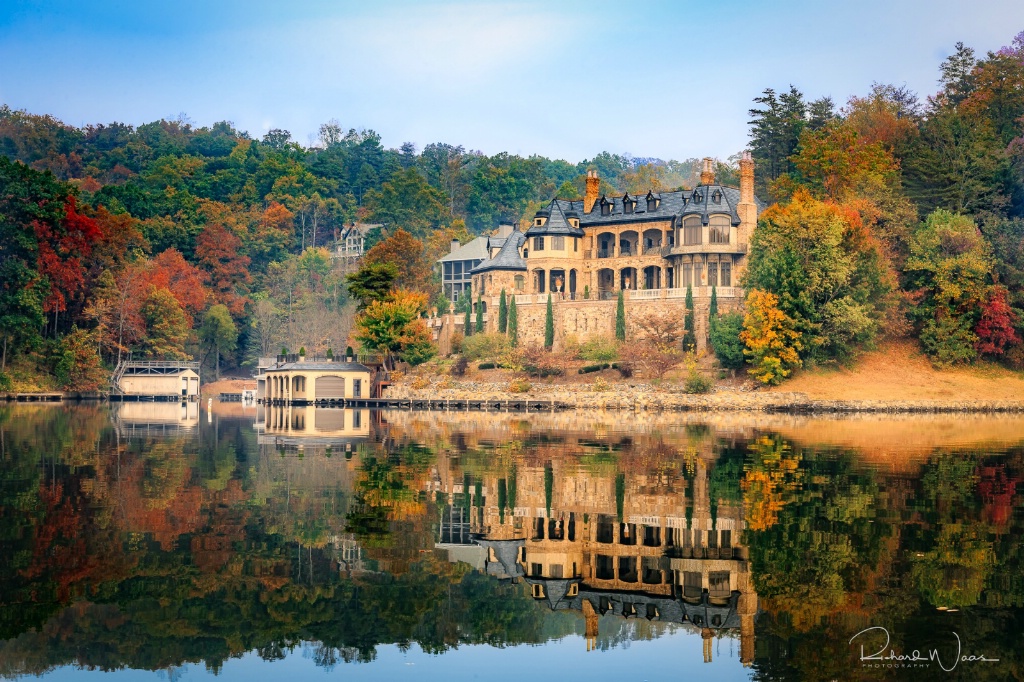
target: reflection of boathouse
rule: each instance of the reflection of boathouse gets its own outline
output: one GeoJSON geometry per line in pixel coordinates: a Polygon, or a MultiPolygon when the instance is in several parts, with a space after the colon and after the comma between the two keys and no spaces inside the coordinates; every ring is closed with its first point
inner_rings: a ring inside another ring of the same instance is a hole
{"type": "Polygon", "coordinates": [[[259,445],[271,445],[284,450],[304,451],[319,449],[341,452],[352,452],[357,444],[371,438],[373,413],[368,409],[353,409],[312,405],[263,405],[258,408],[256,422],[257,438],[259,445]]]}
{"type": "Polygon", "coordinates": [[[691,628],[706,639],[705,656],[709,661],[711,637],[740,635],[740,660],[747,666],[753,661],[754,625],[757,604],[745,547],[737,544],[743,523],[739,506],[712,504],[708,489],[708,468],[698,457],[691,477],[670,479],[663,474],[622,476],[548,467],[519,470],[515,480],[487,479],[475,490],[464,490],[465,484],[445,483],[442,471],[434,483],[442,494],[448,492],[449,503],[442,512],[440,538],[444,544],[475,542],[486,550],[485,571],[500,578],[525,579],[533,596],[553,608],[583,611],[588,621],[588,646],[594,642],[598,617],[608,615],[675,623],[691,628]],[[509,499],[509,489],[514,486],[514,499],[509,499]]]}
{"type": "Polygon", "coordinates": [[[194,401],[184,402],[126,402],[116,403],[111,406],[111,418],[120,436],[128,438],[157,438],[175,436],[191,433],[199,425],[199,403],[194,401]]]}

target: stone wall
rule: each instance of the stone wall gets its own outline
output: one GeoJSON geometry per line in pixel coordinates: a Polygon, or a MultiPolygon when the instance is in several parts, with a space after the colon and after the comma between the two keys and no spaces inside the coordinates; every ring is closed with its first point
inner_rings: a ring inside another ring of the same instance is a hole
{"type": "MultiPolygon", "coordinates": [[[[570,336],[581,342],[596,338],[614,338],[617,300],[553,300],[553,319],[555,331],[554,348],[560,349],[566,338],[570,336]]],[[[625,300],[627,339],[635,334],[634,320],[637,315],[645,315],[654,312],[686,318],[685,297],[674,298],[636,299],[625,300]]],[[[544,340],[544,328],[546,313],[546,296],[541,296],[543,303],[517,304],[518,326],[518,337],[521,345],[542,345],[544,340]]],[[[699,352],[706,348],[710,300],[708,296],[694,296],[696,330],[699,352]]],[[[742,297],[737,296],[718,296],[719,313],[742,309],[742,297]]],[[[487,331],[497,332],[497,314],[488,316],[487,331]]],[[[489,311],[498,309],[489,307],[489,311]]]]}

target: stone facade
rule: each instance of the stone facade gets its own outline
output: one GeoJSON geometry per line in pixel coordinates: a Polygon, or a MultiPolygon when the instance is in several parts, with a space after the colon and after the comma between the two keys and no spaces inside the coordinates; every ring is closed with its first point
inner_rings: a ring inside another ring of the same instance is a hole
{"type": "MultiPolygon", "coordinates": [[[[740,188],[716,185],[710,159],[706,159],[700,185],[693,190],[618,197],[597,197],[599,180],[595,171],[588,172],[585,199],[577,201],[554,200],[535,216],[533,224],[519,237],[505,239],[501,250],[472,270],[472,288],[486,312],[497,310],[501,291],[516,298],[520,340],[528,345],[542,342],[548,294],[552,299],[557,344],[570,335],[580,340],[614,334],[616,301],[620,290],[624,293],[627,320],[650,311],[685,316],[685,289],[692,286],[700,348],[706,339],[707,314],[712,288],[716,288],[720,312],[740,308],[744,292],[737,286],[746,268],[748,245],[756,226],[759,204],[753,193],[753,162],[747,153],[740,162],[740,188]]],[[[497,315],[491,314],[486,327],[490,331],[497,330],[497,315]]]]}

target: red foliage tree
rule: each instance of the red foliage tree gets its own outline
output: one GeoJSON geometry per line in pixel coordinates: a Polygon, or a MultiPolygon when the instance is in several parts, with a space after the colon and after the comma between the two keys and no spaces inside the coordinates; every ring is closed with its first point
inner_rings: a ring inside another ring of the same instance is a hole
{"type": "Polygon", "coordinates": [[[67,310],[68,300],[76,295],[83,287],[85,279],[85,269],[83,261],[91,253],[93,245],[101,235],[100,229],[93,219],[77,212],[75,197],[68,196],[65,203],[65,217],[57,224],[36,220],[33,225],[38,244],[38,271],[48,279],[50,287],[44,302],[44,312],[62,312],[67,310]]]}
{"type": "Polygon", "coordinates": [[[247,285],[250,280],[249,267],[251,259],[239,253],[242,244],[239,238],[219,223],[212,223],[205,228],[196,239],[196,255],[200,264],[209,275],[211,287],[214,299],[228,307],[233,316],[237,317],[241,315],[247,302],[247,285]]]}
{"type": "Polygon", "coordinates": [[[1002,286],[994,286],[989,289],[987,301],[982,306],[980,318],[975,328],[975,333],[978,338],[975,344],[975,348],[980,354],[989,355],[1001,355],[1010,347],[1021,342],[1015,330],[1016,316],[1010,305],[1007,289],[1002,286]]]}
{"type": "Polygon", "coordinates": [[[185,311],[190,327],[197,315],[205,309],[210,293],[205,284],[207,277],[205,273],[185,260],[181,253],[172,248],[162,252],[149,262],[144,278],[146,283],[158,288],[167,288],[185,311]]]}

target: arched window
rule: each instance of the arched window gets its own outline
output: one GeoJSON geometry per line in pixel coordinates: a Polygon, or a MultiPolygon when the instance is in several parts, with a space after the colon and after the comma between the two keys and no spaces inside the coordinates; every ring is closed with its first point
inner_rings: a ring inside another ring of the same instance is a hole
{"type": "Polygon", "coordinates": [[[719,215],[710,216],[709,239],[709,243],[714,244],[730,244],[730,235],[731,221],[729,216],[719,215]]]}
{"type": "Polygon", "coordinates": [[[701,234],[701,218],[698,216],[689,216],[684,219],[683,236],[683,241],[684,245],[696,245],[702,243],[701,234]]]}

